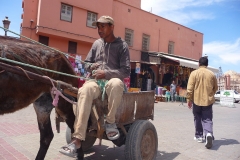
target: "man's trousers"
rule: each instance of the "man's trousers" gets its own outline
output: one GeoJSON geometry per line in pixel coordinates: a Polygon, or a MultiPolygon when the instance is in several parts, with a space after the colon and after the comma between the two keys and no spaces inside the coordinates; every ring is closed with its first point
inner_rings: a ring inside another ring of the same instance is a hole
{"type": "Polygon", "coordinates": [[[212,104],[208,106],[199,106],[193,103],[193,113],[194,117],[195,131],[195,136],[196,138],[203,137],[207,135],[207,133],[211,133],[213,137],[213,120],[212,122],[213,115],[212,104]]]}

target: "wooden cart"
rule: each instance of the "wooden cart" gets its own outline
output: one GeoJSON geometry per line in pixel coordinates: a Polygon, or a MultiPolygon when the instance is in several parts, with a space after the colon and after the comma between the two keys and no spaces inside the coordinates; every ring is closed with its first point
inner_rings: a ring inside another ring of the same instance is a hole
{"type": "MultiPolygon", "coordinates": [[[[149,120],[149,119],[153,120],[154,116],[154,92],[150,91],[144,92],[132,92],[124,93],[121,103],[117,111],[116,118],[116,123],[118,128],[120,132],[120,138],[116,140],[112,141],[115,145],[119,147],[125,144],[125,159],[130,160],[152,160],[156,159],[158,147],[158,138],[156,130],[153,124],[149,120]]],[[[90,118],[90,122],[88,128],[86,136],[86,140],[82,142],[82,146],[84,151],[86,151],[91,148],[94,144],[97,138],[102,139],[108,140],[104,128],[104,116],[108,113],[107,108],[107,98],[104,102],[100,98],[94,101],[93,107],[90,118]]],[[[67,127],[66,134],[66,138],[68,144],[71,140],[71,130],[67,127]]],[[[57,120],[59,118],[56,118],[56,124],[59,127],[61,120],[57,120]]]]}

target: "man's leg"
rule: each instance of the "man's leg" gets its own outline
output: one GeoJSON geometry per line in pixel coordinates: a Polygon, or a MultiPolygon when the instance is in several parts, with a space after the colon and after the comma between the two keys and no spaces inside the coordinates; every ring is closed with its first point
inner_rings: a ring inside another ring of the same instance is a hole
{"type": "Polygon", "coordinates": [[[100,94],[100,89],[97,84],[96,81],[88,81],[84,83],[84,84],[78,91],[78,95],[77,99],[78,99],[77,105],[73,105],[73,110],[75,115],[74,130],[72,141],[68,145],[64,146],[60,149],[60,152],[65,155],[72,157],[75,157],[76,155],[76,150],[81,147],[81,140],[85,140],[88,121],[91,112],[92,104],[93,100],[97,98],[100,94]]]}
{"type": "Polygon", "coordinates": [[[108,96],[108,109],[109,111],[107,116],[106,117],[106,121],[109,123],[115,123],[115,117],[117,109],[119,106],[121,102],[124,89],[124,85],[122,81],[120,79],[116,78],[111,78],[107,83],[105,87],[106,89],[106,93],[108,96]]]}
{"type": "Polygon", "coordinates": [[[176,101],[176,96],[175,98],[176,91],[174,89],[173,94],[173,101],[176,101]]]}
{"type": "Polygon", "coordinates": [[[169,92],[171,93],[171,100],[173,103],[174,99],[174,92],[173,91],[169,92]]]}
{"type": "Polygon", "coordinates": [[[96,82],[97,81],[90,80],[92,81],[86,81],[82,87],[78,90],[78,95],[77,100],[78,98],[77,106],[74,107],[75,118],[74,129],[73,137],[74,137],[81,140],[85,140],[88,121],[91,111],[92,107],[92,103],[94,99],[98,98],[101,92],[99,87],[96,82]]]}
{"type": "Polygon", "coordinates": [[[209,133],[213,136],[213,122],[212,120],[213,116],[212,103],[211,105],[204,107],[202,107],[202,123],[203,127],[204,135],[208,135],[206,134],[209,133]]]}
{"type": "Polygon", "coordinates": [[[206,135],[206,140],[205,147],[208,149],[212,148],[214,136],[213,138],[213,124],[212,119],[213,115],[212,108],[212,104],[208,106],[202,108],[202,121],[205,137],[206,135]]]}
{"type": "Polygon", "coordinates": [[[198,138],[202,138],[203,134],[202,120],[202,116],[201,109],[203,107],[198,106],[193,103],[193,113],[194,117],[195,131],[195,137],[198,138]]]}

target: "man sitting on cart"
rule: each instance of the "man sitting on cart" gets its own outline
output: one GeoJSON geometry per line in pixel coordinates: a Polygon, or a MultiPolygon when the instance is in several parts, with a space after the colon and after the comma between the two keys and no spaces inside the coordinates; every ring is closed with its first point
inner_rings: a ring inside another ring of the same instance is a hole
{"type": "Polygon", "coordinates": [[[89,117],[91,112],[93,100],[98,98],[102,94],[106,93],[108,97],[108,114],[106,115],[106,119],[105,126],[106,134],[109,140],[113,140],[118,139],[120,135],[115,122],[115,116],[117,109],[120,104],[124,90],[124,86],[123,79],[130,75],[130,59],[128,46],[126,42],[119,37],[115,37],[113,32],[114,30],[114,21],[111,17],[107,16],[101,16],[97,21],[92,24],[98,27],[98,33],[101,38],[95,41],[92,46],[86,58],[85,63],[86,61],[85,67],[91,74],[91,79],[85,82],[84,84],[78,91],[77,100],[78,98],[77,106],[74,107],[75,119],[74,128],[74,132],[72,135],[72,142],[65,146],[60,149],[60,152],[64,154],[72,157],[76,155],[76,150],[81,147],[81,141],[85,140],[89,117]]]}

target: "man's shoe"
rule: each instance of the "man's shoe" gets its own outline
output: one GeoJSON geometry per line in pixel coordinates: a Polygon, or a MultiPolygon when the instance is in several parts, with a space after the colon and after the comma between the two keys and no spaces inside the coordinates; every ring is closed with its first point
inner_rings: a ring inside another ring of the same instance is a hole
{"type": "Polygon", "coordinates": [[[206,141],[205,146],[208,150],[209,149],[212,147],[213,143],[213,138],[211,134],[212,133],[207,133],[206,137],[206,141]]]}
{"type": "Polygon", "coordinates": [[[198,138],[194,137],[194,141],[195,140],[199,143],[203,143],[203,138],[201,137],[198,138]]]}

